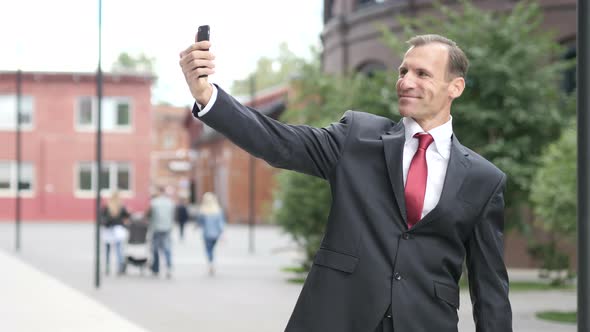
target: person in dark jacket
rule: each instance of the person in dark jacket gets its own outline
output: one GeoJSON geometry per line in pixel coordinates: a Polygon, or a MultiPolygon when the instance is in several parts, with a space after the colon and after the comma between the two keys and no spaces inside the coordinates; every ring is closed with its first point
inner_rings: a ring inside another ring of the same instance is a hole
{"type": "Polygon", "coordinates": [[[182,197],[180,197],[178,201],[178,203],[176,207],[175,216],[176,222],[178,223],[179,229],[179,237],[181,241],[184,239],[184,229],[185,225],[189,219],[189,215],[187,207],[187,202],[186,198],[182,197]]]}
{"type": "Polygon", "coordinates": [[[419,35],[408,40],[409,46],[398,69],[396,90],[401,121],[358,111],[346,111],[340,120],[322,128],[284,124],[250,107],[243,105],[217,85],[210,84],[208,80],[215,71],[211,41],[196,42],[180,53],[180,65],[194,100],[193,115],[246,151],[275,167],[296,171],[326,180],[331,187],[332,200],[324,234],[285,332],[433,332],[458,332],[459,284],[464,264],[467,268],[476,332],[512,332],[512,314],[509,296],[509,281],[504,259],[504,193],[506,174],[481,156],[460,143],[454,132],[450,106],[464,92],[469,62],[465,54],[454,41],[438,35],[419,35]]]}
{"type": "Polygon", "coordinates": [[[117,266],[117,274],[121,275],[124,271],[123,244],[128,235],[127,229],[124,227],[129,221],[130,215],[126,208],[121,201],[118,192],[113,192],[108,201],[102,210],[102,238],[105,245],[105,272],[108,276],[110,272],[110,255],[111,247],[114,247],[117,266]]]}

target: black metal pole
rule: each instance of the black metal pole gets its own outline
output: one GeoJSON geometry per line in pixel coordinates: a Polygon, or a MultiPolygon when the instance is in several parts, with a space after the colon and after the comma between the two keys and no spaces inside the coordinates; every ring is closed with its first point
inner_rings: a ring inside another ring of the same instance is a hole
{"type": "Polygon", "coordinates": [[[15,231],[15,248],[17,252],[20,252],[21,242],[21,199],[20,190],[21,168],[21,125],[22,91],[22,72],[19,68],[16,73],[16,87],[17,91],[16,104],[16,186],[15,209],[15,220],[16,224],[15,231]]]}
{"type": "MultiPolygon", "coordinates": [[[[250,155],[249,158],[249,252],[254,254],[255,250],[255,243],[254,245],[255,237],[255,177],[255,171],[256,161],[254,156],[250,155]]],[[[250,78],[250,92],[251,100],[250,105],[253,109],[255,106],[256,84],[255,77],[254,73],[250,78]]]]}
{"type": "Polygon", "coordinates": [[[590,12],[590,7],[587,0],[578,0],[577,8],[578,12],[577,29],[577,104],[578,127],[577,129],[578,147],[578,245],[578,284],[577,293],[578,305],[577,316],[579,332],[585,332],[590,331],[590,265],[588,261],[590,257],[590,239],[589,210],[588,203],[590,187],[590,178],[588,174],[588,168],[590,164],[589,140],[590,120],[589,112],[590,102],[590,96],[587,91],[590,78],[590,68],[587,62],[590,55],[590,26],[589,22],[590,12]]]}
{"type": "Polygon", "coordinates": [[[97,162],[96,173],[96,199],[95,214],[96,218],[95,227],[95,287],[100,288],[100,245],[101,197],[101,179],[102,157],[102,127],[101,123],[102,117],[102,107],[103,81],[101,64],[102,38],[102,1],[99,0],[98,17],[98,66],[96,79],[97,93],[97,120],[96,143],[96,158],[97,162]]]}

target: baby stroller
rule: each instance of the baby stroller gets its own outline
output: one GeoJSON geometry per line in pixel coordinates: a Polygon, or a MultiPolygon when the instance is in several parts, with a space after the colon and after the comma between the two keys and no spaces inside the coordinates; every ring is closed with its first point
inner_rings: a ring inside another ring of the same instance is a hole
{"type": "Polygon", "coordinates": [[[145,266],[147,265],[149,254],[149,250],[147,242],[148,223],[143,220],[135,217],[129,225],[129,235],[125,251],[126,251],[125,255],[126,257],[123,269],[126,273],[128,264],[138,267],[143,276],[145,266]]]}

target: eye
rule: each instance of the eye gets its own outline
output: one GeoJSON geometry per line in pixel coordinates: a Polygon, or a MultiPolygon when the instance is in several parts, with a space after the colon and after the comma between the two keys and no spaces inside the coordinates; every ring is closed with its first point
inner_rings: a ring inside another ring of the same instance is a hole
{"type": "Polygon", "coordinates": [[[401,77],[405,76],[406,72],[407,74],[407,69],[403,68],[399,70],[399,77],[401,77]]]}
{"type": "Polygon", "coordinates": [[[429,76],[427,72],[423,71],[418,71],[418,76],[421,77],[427,77],[429,76]]]}

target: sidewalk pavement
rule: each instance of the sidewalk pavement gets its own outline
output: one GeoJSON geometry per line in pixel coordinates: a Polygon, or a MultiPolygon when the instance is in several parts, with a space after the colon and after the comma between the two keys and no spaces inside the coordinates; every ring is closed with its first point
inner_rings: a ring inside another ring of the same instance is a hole
{"type": "MultiPolygon", "coordinates": [[[[225,332],[230,331],[253,332],[275,332],[284,330],[301,288],[301,284],[293,284],[286,281],[291,275],[280,270],[284,267],[296,265],[297,253],[291,239],[276,227],[256,227],[256,253],[248,253],[249,228],[242,226],[229,225],[217,248],[218,272],[215,277],[208,276],[202,239],[199,231],[189,227],[184,241],[180,241],[176,229],[173,234],[174,275],[171,280],[140,275],[138,269],[131,269],[125,277],[102,276],[101,288],[97,290],[93,285],[93,224],[52,223],[24,224],[22,230],[22,250],[18,255],[5,253],[13,251],[14,232],[11,225],[0,223],[0,297],[0,330],[11,332],[63,331],[158,332],[225,332]]],[[[511,292],[514,332],[576,332],[576,325],[552,323],[536,319],[535,312],[545,310],[576,310],[576,291],[542,291],[538,292],[511,292]]],[[[468,290],[462,289],[459,316],[459,332],[475,331],[468,290]]],[[[510,280],[537,280],[537,273],[533,270],[509,270],[510,280]]]]}
{"type": "Polygon", "coordinates": [[[0,251],[0,265],[3,271],[0,275],[0,330],[10,332],[29,332],[45,331],[76,332],[82,331],[89,332],[115,331],[146,332],[145,330],[108,309],[103,305],[44,273],[37,270],[15,257],[0,251]]]}

